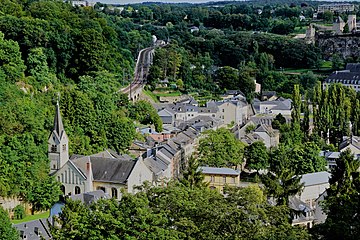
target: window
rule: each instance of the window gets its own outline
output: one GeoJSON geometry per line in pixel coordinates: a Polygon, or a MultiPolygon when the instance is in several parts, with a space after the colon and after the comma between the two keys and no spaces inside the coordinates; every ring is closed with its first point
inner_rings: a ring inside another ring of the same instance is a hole
{"type": "Polygon", "coordinates": [[[80,187],[76,186],[75,187],[75,194],[80,194],[81,192],[80,187]]]}
{"type": "Polygon", "coordinates": [[[226,109],[222,109],[222,112],[226,111],[224,110],[226,109]]]}
{"type": "Polygon", "coordinates": [[[235,182],[235,177],[232,177],[232,182],[231,183],[235,184],[236,180],[235,182]]]}
{"type": "Polygon", "coordinates": [[[63,185],[61,185],[61,190],[63,194],[64,196],[65,194],[65,186],[63,185]]]}
{"type": "Polygon", "coordinates": [[[111,194],[112,198],[116,198],[117,200],[118,196],[118,190],[116,188],[112,188],[111,190],[111,194]]]}
{"type": "Polygon", "coordinates": [[[54,164],[53,167],[53,169],[56,169],[56,164],[54,164]]]}
{"type": "Polygon", "coordinates": [[[106,191],[105,187],[103,187],[99,186],[98,188],[97,186],[97,190],[102,190],[105,194],[106,192],[106,191]]]}
{"type": "Polygon", "coordinates": [[[62,150],[63,152],[66,151],[66,144],[63,144],[62,146],[62,150]]]}
{"type": "Polygon", "coordinates": [[[224,176],[223,179],[223,183],[226,183],[226,176],[224,176]]]}
{"type": "Polygon", "coordinates": [[[211,176],[210,179],[211,182],[214,182],[215,181],[215,177],[213,176],[211,176]]]}
{"type": "Polygon", "coordinates": [[[57,146],[56,145],[52,145],[51,148],[51,152],[57,152],[57,146]]]}

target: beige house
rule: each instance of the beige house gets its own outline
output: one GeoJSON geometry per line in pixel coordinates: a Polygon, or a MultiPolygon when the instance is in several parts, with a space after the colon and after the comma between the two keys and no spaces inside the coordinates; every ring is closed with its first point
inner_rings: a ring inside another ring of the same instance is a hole
{"type": "Polygon", "coordinates": [[[223,193],[224,187],[227,186],[232,186],[236,187],[240,186],[240,171],[228,168],[203,167],[198,168],[205,176],[204,182],[208,183],[210,188],[218,190],[221,193],[223,193]]]}

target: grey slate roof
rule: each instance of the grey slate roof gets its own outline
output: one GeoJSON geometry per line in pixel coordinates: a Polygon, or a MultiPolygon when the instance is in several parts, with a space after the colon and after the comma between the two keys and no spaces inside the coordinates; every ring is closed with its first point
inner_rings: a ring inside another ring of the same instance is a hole
{"type": "Polygon", "coordinates": [[[113,182],[121,183],[125,183],[136,163],[136,161],[129,161],[116,159],[98,158],[93,158],[92,156],[91,160],[93,176],[94,181],[113,182]]]}
{"type": "Polygon", "coordinates": [[[83,203],[88,205],[101,199],[108,199],[112,198],[108,195],[110,194],[105,193],[101,190],[97,190],[95,191],[89,192],[73,195],[69,196],[69,198],[75,201],[79,200],[80,201],[83,203]]]}
{"type": "Polygon", "coordinates": [[[75,166],[79,168],[84,175],[87,176],[86,165],[90,158],[92,168],[93,178],[94,181],[113,182],[125,184],[127,179],[136,163],[136,160],[129,160],[130,157],[127,155],[120,158],[110,158],[96,157],[88,156],[74,159],[71,161],[75,166]]]}
{"type": "Polygon", "coordinates": [[[349,70],[351,72],[358,72],[359,74],[360,70],[360,63],[347,63],[346,68],[346,70],[349,70]]]}
{"type": "Polygon", "coordinates": [[[161,118],[161,116],[172,116],[170,117],[174,116],[175,113],[172,109],[166,108],[164,109],[163,109],[159,111],[158,110],[158,114],[161,118]]]}
{"type": "Polygon", "coordinates": [[[233,169],[228,168],[224,168],[208,167],[199,167],[199,171],[200,171],[205,174],[209,174],[226,175],[232,175],[237,176],[241,173],[240,172],[233,169]]]}
{"type": "Polygon", "coordinates": [[[41,236],[45,239],[51,239],[51,235],[49,229],[49,227],[47,223],[47,219],[38,219],[40,220],[36,220],[12,225],[19,231],[21,239],[34,240],[38,240],[42,239],[41,236]],[[27,236],[26,237],[26,238],[23,237],[27,236]]]}
{"type": "Polygon", "coordinates": [[[344,139],[344,141],[340,143],[339,148],[341,150],[345,148],[350,145],[350,144],[359,149],[360,149],[360,137],[356,136],[351,136],[353,137],[344,139]]]}
{"type": "Polygon", "coordinates": [[[332,175],[328,172],[324,171],[323,172],[319,172],[306,174],[302,175],[301,181],[299,182],[304,183],[305,188],[307,186],[322,184],[324,184],[329,182],[329,177],[332,175]]]}
{"type": "Polygon", "coordinates": [[[59,138],[60,139],[61,139],[64,132],[65,132],[61,116],[60,111],[59,103],[57,102],[56,108],[56,112],[54,120],[54,127],[53,131],[56,133],[59,138]]]}

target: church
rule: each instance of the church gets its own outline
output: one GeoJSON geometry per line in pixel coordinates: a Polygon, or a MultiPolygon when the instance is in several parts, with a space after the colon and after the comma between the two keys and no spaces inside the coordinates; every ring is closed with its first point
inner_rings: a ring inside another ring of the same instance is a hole
{"type": "Polygon", "coordinates": [[[121,188],[130,193],[136,193],[134,187],[142,185],[146,181],[152,182],[153,177],[153,173],[144,163],[141,159],[132,159],[129,155],[123,154],[118,154],[114,151],[108,149],[98,153],[88,156],[79,155],[75,154],[69,157],[69,140],[64,128],[60,111],[59,102],[57,102],[54,121],[54,126],[52,131],[48,140],[48,156],[50,160],[50,174],[55,176],[56,180],[61,183],[61,189],[64,195],[72,195],[97,190],[101,190],[108,194],[112,197],[117,199],[121,199],[121,188]]]}

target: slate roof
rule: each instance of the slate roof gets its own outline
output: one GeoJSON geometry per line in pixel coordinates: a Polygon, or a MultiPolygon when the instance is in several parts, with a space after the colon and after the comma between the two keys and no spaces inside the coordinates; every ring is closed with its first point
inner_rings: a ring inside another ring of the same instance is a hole
{"type": "Polygon", "coordinates": [[[269,98],[273,96],[276,96],[276,91],[263,91],[261,95],[264,96],[268,97],[269,98]]]}
{"type": "Polygon", "coordinates": [[[338,159],[340,156],[341,152],[324,151],[323,151],[322,152],[321,150],[319,155],[326,158],[327,159],[338,159]]]}
{"type": "Polygon", "coordinates": [[[306,174],[302,175],[300,183],[304,183],[305,188],[307,186],[309,186],[321,184],[325,184],[329,182],[329,177],[332,175],[328,172],[324,171],[323,172],[319,172],[306,174]]]}
{"type": "Polygon", "coordinates": [[[359,149],[360,149],[360,137],[358,136],[354,136],[350,138],[346,138],[344,141],[340,143],[339,147],[340,151],[350,145],[350,144],[359,149]]]}
{"type": "Polygon", "coordinates": [[[21,239],[34,240],[38,240],[42,239],[41,236],[45,239],[51,239],[51,235],[49,229],[48,223],[46,218],[44,219],[40,219],[22,223],[12,225],[19,231],[21,239]]]}
{"type": "Polygon", "coordinates": [[[108,199],[112,198],[108,195],[110,194],[105,193],[101,190],[97,190],[95,191],[89,192],[73,195],[69,196],[69,198],[75,201],[79,200],[80,201],[85,204],[88,205],[101,199],[108,199]]]}
{"type": "Polygon", "coordinates": [[[165,162],[163,158],[161,158],[153,156],[144,159],[144,163],[154,174],[159,175],[168,168],[168,167],[170,163],[166,161],[165,162]]]}
{"type": "Polygon", "coordinates": [[[166,109],[163,109],[159,111],[158,110],[158,115],[161,116],[172,116],[170,117],[174,116],[174,112],[175,113],[172,109],[164,108],[166,109]]]}
{"type": "Polygon", "coordinates": [[[59,138],[59,140],[61,139],[64,132],[65,132],[60,112],[59,102],[57,102],[56,109],[56,113],[54,119],[54,127],[53,131],[56,133],[59,138]]]}
{"type": "Polygon", "coordinates": [[[255,134],[257,132],[264,132],[268,134],[270,136],[274,136],[275,133],[272,127],[270,126],[272,125],[268,125],[261,123],[260,123],[256,129],[254,130],[255,134]]]}
{"type": "Polygon", "coordinates": [[[199,171],[200,171],[205,174],[209,174],[226,175],[232,175],[237,176],[241,173],[239,171],[232,169],[228,168],[224,168],[208,167],[199,167],[199,171]]]}
{"type": "Polygon", "coordinates": [[[72,161],[75,166],[79,168],[84,175],[87,176],[86,165],[90,158],[92,168],[93,178],[94,181],[113,182],[125,184],[130,174],[136,163],[136,160],[129,160],[130,157],[126,155],[121,158],[110,158],[96,157],[88,156],[74,159],[72,161]]]}
{"type": "Polygon", "coordinates": [[[347,63],[346,68],[346,70],[349,70],[351,72],[356,72],[360,73],[360,63],[347,63]]]}
{"type": "Polygon", "coordinates": [[[263,101],[265,102],[260,102],[260,105],[276,105],[270,109],[269,108],[270,112],[272,110],[291,110],[291,102],[287,101],[263,101]]]}
{"type": "Polygon", "coordinates": [[[117,159],[95,158],[91,158],[91,160],[93,176],[94,181],[112,182],[125,183],[136,163],[136,161],[126,161],[117,159]]]}

